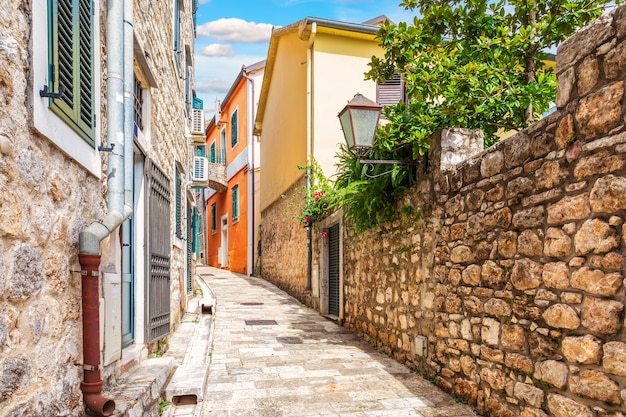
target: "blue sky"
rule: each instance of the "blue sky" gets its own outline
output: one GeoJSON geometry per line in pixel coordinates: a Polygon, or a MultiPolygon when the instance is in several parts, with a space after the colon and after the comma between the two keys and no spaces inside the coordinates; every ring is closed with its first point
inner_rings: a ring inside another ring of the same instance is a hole
{"type": "Polygon", "coordinates": [[[250,65],[266,58],[272,27],[288,25],[309,16],[356,23],[360,23],[384,14],[395,22],[412,20],[412,14],[399,6],[400,0],[234,0],[200,0],[197,15],[197,34],[195,42],[195,79],[197,95],[204,100],[204,108],[209,112],[213,109],[216,97],[222,99],[235,79],[243,65],[250,65]]]}

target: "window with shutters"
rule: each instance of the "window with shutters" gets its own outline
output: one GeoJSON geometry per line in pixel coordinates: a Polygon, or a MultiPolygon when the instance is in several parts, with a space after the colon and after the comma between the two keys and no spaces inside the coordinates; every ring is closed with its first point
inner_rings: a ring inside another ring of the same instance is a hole
{"type": "Polygon", "coordinates": [[[92,0],[50,0],[49,19],[49,91],[61,93],[60,98],[49,98],[49,108],[75,130],[90,146],[95,147],[94,127],[95,123],[94,112],[94,46],[93,42],[94,32],[92,0]]]}
{"type": "Polygon", "coordinates": [[[236,109],[231,116],[231,147],[234,148],[238,143],[238,109],[236,109]]]}
{"type": "MultiPolygon", "coordinates": [[[[405,96],[404,85],[401,74],[395,72],[393,78],[377,85],[377,97],[376,99],[377,103],[383,106],[390,106],[395,105],[399,102],[406,102],[405,96]]],[[[385,116],[381,114],[381,118],[385,116]]]]}
{"type": "Polygon", "coordinates": [[[217,153],[216,144],[215,140],[211,143],[210,147],[209,162],[214,163],[218,162],[217,161],[217,153]]]}
{"type": "Polygon", "coordinates": [[[182,48],[181,31],[181,8],[180,0],[174,0],[173,10],[174,14],[173,19],[173,25],[174,31],[173,35],[174,49],[174,57],[179,73],[181,70],[182,48]]]}
{"type": "Polygon", "coordinates": [[[239,189],[238,185],[235,185],[232,189],[232,217],[233,223],[237,221],[239,218],[239,189]]]}
{"type": "Polygon", "coordinates": [[[143,131],[144,127],[143,116],[143,89],[140,81],[139,81],[137,76],[135,76],[134,85],[133,100],[134,106],[133,113],[134,123],[138,131],[143,131]]]}
{"type": "Polygon", "coordinates": [[[212,234],[215,234],[217,230],[217,212],[216,203],[211,204],[211,230],[212,234]]]}
{"type": "Polygon", "coordinates": [[[182,203],[182,176],[180,172],[177,167],[175,174],[175,233],[177,237],[182,238],[183,236],[182,232],[183,228],[182,203]]]}

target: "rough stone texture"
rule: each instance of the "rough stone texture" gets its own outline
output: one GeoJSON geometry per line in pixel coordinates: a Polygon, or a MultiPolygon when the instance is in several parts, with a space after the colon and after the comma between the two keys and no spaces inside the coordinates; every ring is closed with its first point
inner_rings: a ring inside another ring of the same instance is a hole
{"type": "Polygon", "coordinates": [[[622,285],[623,278],[621,274],[617,273],[610,273],[606,274],[601,270],[592,270],[586,267],[583,267],[572,274],[571,286],[583,290],[594,295],[603,295],[608,296],[615,295],[622,285]]]}
{"type": "Polygon", "coordinates": [[[576,123],[580,126],[580,133],[586,137],[593,137],[603,133],[607,133],[620,122],[621,116],[621,103],[624,92],[624,83],[620,81],[612,84],[589,96],[582,99],[575,114],[576,123]]]}
{"type": "Polygon", "coordinates": [[[575,246],[577,255],[585,255],[592,252],[598,254],[605,253],[619,246],[618,240],[609,224],[599,219],[586,220],[575,236],[575,246]]]}
{"type": "Polygon", "coordinates": [[[603,370],[608,373],[619,376],[626,376],[626,343],[620,342],[608,342],[603,347],[604,352],[602,362],[603,370]]]}
{"type": "Polygon", "coordinates": [[[584,370],[578,375],[572,375],[569,380],[569,387],[574,394],[614,404],[620,404],[619,391],[619,387],[617,383],[601,372],[593,370],[584,370]]]}
{"type": "Polygon", "coordinates": [[[549,263],[545,264],[542,274],[542,278],[545,285],[549,288],[561,289],[565,289],[569,287],[569,269],[567,265],[563,262],[556,262],[554,263],[549,263]]]}
{"type": "Polygon", "coordinates": [[[579,220],[588,218],[591,212],[589,201],[589,198],[586,194],[582,194],[574,197],[567,196],[558,202],[549,206],[548,209],[548,218],[547,220],[549,224],[555,224],[567,222],[574,220],[579,220]]]}
{"type": "Polygon", "coordinates": [[[516,261],[512,272],[511,281],[514,287],[519,290],[524,290],[536,288],[541,284],[541,277],[543,266],[531,260],[526,258],[516,261]]]}
{"type": "Polygon", "coordinates": [[[609,335],[617,333],[622,326],[620,322],[620,316],[625,307],[621,302],[612,300],[605,300],[587,296],[583,302],[582,313],[582,325],[593,332],[609,335]]]}
{"type": "Polygon", "coordinates": [[[590,202],[593,212],[598,213],[611,213],[626,208],[626,178],[622,176],[618,177],[613,175],[606,175],[608,176],[598,179],[595,184],[590,196],[590,202]]]}
{"type": "Polygon", "coordinates": [[[586,406],[578,403],[571,399],[558,394],[547,394],[547,406],[549,411],[556,417],[594,417],[594,413],[586,406]]]}
{"type": "Polygon", "coordinates": [[[581,337],[568,337],[564,338],[562,345],[563,354],[569,362],[584,364],[596,364],[600,363],[602,348],[602,341],[590,335],[586,335],[581,337]]]}
{"type": "Polygon", "coordinates": [[[556,304],[551,306],[544,312],[543,317],[548,325],[555,328],[576,329],[580,326],[581,321],[576,312],[572,307],[562,304],[556,304]]]}
{"type": "Polygon", "coordinates": [[[558,361],[550,360],[536,363],[535,368],[534,377],[539,380],[549,384],[560,389],[564,388],[567,383],[568,373],[568,368],[566,364],[558,361]]]}

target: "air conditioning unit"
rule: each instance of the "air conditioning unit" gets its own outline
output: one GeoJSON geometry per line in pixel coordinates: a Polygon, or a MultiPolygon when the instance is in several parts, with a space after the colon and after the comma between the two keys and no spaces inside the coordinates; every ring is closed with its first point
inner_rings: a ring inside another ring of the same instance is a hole
{"type": "Polygon", "coordinates": [[[205,134],[205,118],[203,109],[191,109],[191,122],[190,131],[193,136],[198,135],[204,138],[205,134]]]}
{"type": "Polygon", "coordinates": [[[205,157],[200,157],[196,156],[193,161],[193,165],[192,182],[208,182],[208,159],[205,157]]]}

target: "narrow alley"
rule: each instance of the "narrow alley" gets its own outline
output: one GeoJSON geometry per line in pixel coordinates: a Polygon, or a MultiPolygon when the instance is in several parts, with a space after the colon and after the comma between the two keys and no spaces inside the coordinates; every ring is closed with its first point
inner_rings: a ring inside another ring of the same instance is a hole
{"type": "Polygon", "coordinates": [[[457,402],[434,385],[387,356],[381,354],[346,330],[303,305],[287,294],[260,278],[248,277],[209,267],[199,267],[199,275],[213,291],[216,299],[212,357],[203,402],[197,406],[194,414],[204,417],[221,416],[380,416],[468,417],[476,415],[470,408],[457,402]]]}

